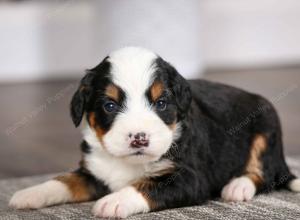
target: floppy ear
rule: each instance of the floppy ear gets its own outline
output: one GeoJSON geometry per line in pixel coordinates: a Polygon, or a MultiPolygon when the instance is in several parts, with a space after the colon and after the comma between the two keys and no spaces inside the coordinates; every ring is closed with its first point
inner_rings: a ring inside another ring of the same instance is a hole
{"type": "Polygon", "coordinates": [[[92,95],[93,88],[92,87],[92,81],[94,77],[95,74],[92,72],[88,72],[82,79],[81,81],[78,89],[73,96],[70,106],[71,117],[73,122],[76,127],[78,127],[82,119],[85,110],[90,99],[92,95]]]}
{"type": "Polygon", "coordinates": [[[161,58],[156,59],[157,73],[163,75],[167,76],[167,82],[171,91],[175,98],[176,103],[178,110],[178,114],[179,120],[183,118],[190,107],[191,102],[192,98],[191,91],[190,87],[186,79],[184,79],[172,65],[161,58]]]}

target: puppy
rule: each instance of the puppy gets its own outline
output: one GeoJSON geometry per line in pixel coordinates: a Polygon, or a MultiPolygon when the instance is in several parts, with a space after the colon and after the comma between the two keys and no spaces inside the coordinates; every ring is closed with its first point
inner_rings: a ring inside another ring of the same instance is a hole
{"type": "Polygon", "coordinates": [[[81,145],[82,159],[78,170],[57,177],[47,182],[16,192],[9,205],[18,209],[35,209],[57,204],[97,200],[92,211],[96,217],[126,217],[134,214],[178,207],[198,205],[206,201],[220,196],[226,201],[248,201],[256,194],[269,192],[276,189],[286,188],[296,192],[300,192],[300,181],[289,170],[284,159],[281,126],[277,115],[272,105],[262,97],[228,86],[201,80],[187,82],[170,64],[152,52],[141,48],[129,47],[113,52],[94,68],[87,71],[71,101],[71,116],[76,127],[80,125],[83,135],[83,141],[81,145]]]}

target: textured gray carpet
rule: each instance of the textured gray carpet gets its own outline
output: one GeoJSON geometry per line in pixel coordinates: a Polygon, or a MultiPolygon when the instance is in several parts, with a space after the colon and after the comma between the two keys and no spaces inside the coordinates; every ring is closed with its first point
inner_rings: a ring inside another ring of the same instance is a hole
{"type": "MultiPolygon", "coordinates": [[[[137,215],[127,218],[132,220],[141,219],[151,219],[155,220],[160,219],[176,219],[180,220],[187,219],[212,219],[237,220],[244,219],[263,220],[268,219],[272,220],[277,219],[300,219],[300,194],[297,194],[286,191],[282,191],[278,192],[274,192],[270,194],[257,196],[253,201],[246,203],[224,203],[220,201],[211,201],[204,205],[199,206],[175,209],[151,213],[137,215]]],[[[34,220],[59,219],[96,219],[91,214],[91,209],[94,203],[94,202],[75,204],[71,204],[55,206],[38,210],[25,211],[15,210],[8,207],[7,204],[11,196],[16,190],[42,182],[50,178],[53,175],[46,175],[46,176],[19,178],[21,179],[1,180],[0,183],[0,219],[7,220],[29,219],[34,220]]],[[[288,158],[288,161],[290,166],[295,174],[300,176],[300,160],[288,158]]]]}

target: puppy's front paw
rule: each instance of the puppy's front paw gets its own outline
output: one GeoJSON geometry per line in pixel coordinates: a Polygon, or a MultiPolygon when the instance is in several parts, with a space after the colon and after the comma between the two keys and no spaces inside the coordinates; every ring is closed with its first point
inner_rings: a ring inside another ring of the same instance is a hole
{"type": "Polygon", "coordinates": [[[133,214],[145,212],[151,211],[150,210],[147,200],[134,188],[129,186],[124,188],[121,190],[108,195],[98,200],[94,206],[92,211],[95,216],[99,217],[125,218],[133,214]]]}
{"type": "Polygon", "coordinates": [[[14,194],[9,203],[9,206],[18,209],[36,209],[44,207],[51,205],[65,202],[70,200],[70,194],[68,190],[64,184],[56,180],[52,180],[41,184],[18,191],[14,194]]]}
{"type": "Polygon", "coordinates": [[[228,184],[224,187],[222,191],[221,196],[225,201],[231,201],[235,202],[242,201],[247,201],[251,200],[254,196],[256,192],[256,187],[252,181],[252,180],[245,176],[237,178],[234,179],[228,184]]]}

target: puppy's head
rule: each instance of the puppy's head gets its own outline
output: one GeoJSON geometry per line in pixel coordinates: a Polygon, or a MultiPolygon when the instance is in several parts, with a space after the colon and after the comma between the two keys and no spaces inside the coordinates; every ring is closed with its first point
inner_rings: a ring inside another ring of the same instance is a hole
{"type": "Polygon", "coordinates": [[[144,49],[131,47],[119,50],[112,53],[107,57],[96,67],[88,71],[82,80],[80,85],[73,97],[71,104],[71,114],[74,124],[78,127],[83,117],[87,122],[84,129],[85,135],[94,136],[93,140],[97,142],[97,147],[115,157],[118,157],[132,163],[145,163],[158,160],[162,155],[166,153],[171,146],[173,141],[177,139],[180,135],[180,122],[183,120],[191,102],[191,94],[189,86],[185,79],[168,63],[150,51],[144,49]]]}

